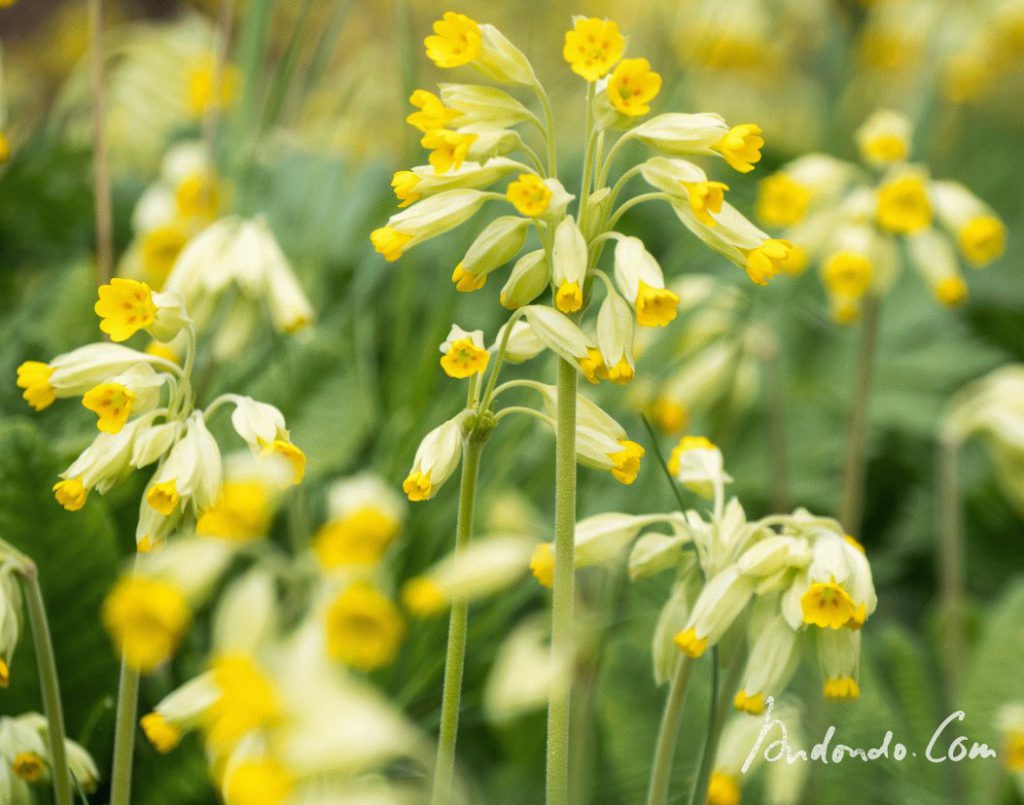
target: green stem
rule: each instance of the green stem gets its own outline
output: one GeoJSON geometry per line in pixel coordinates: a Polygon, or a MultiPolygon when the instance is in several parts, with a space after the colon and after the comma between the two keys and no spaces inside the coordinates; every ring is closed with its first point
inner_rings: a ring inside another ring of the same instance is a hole
{"type": "Polygon", "coordinates": [[[955,442],[941,445],[941,512],[942,522],[939,558],[943,619],[945,627],[945,638],[944,642],[947,682],[950,694],[954,696],[959,688],[965,644],[964,621],[964,546],[962,530],[962,506],[958,478],[958,446],[955,442]]]}
{"type": "Polygon", "coordinates": [[[54,796],[57,805],[72,805],[71,777],[68,768],[65,744],[65,729],[56,664],[45,606],[38,580],[38,569],[32,561],[24,561],[21,566],[20,573],[26,601],[26,607],[31,628],[40,682],[43,707],[48,726],[48,735],[50,748],[54,796]]]}
{"type": "Polygon", "coordinates": [[[681,655],[677,662],[663,710],[656,743],[647,798],[647,805],[664,805],[667,801],[673,763],[685,702],[694,664],[689,657],[681,655]]]}
{"type": "Polygon", "coordinates": [[[585,118],[585,145],[584,164],[582,174],[578,217],[578,223],[581,229],[586,232],[585,228],[589,198],[593,181],[594,159],[594,151],[593,110],[595,94],[594,83],[588,83],[585,118]]]}
{"type": "Polygon", "coordinates": [[[839,519],[848,533],[857,536],[861,523],[866,469],[866,448],[869,404],[880,317],[880,298],[870,294],[865,300],[861,330],[861,340],[858,354],[847,441],[847,452],[839,519]]]}
{"type": "Polygon", "coordinates": [[[711,654],[712,670],[712,694],[710,700],[709,724],[697,777],[691,797],[691,805],[706,805],[709,782],[728,708],[733,698],[735,689],[739,683],[739,675],[744,665],[736,656],[728,669],[727,677],[719,696],[718,687],[718,652],[716,647],[711,654]]]}
{"type": "Polygon", "coordinates": [[[671,200],[671,198],[667,193],[661,192],[652,192],[639,195],[629,199],[620,206],[611,217],[607,225],[606,229],[614,229],[617,223],[626,212],[638,205],[645,202],[655,200],[671,200]]]}
{"type": "Polygon", "coordinates": [[[115,723],[115,735],[111,781],[111,794],[110,805],[129,805],[131,800],[132,770],[139,688],[139,673],[122,659],[115,723]]]}
{"type": "MultiPolygon", "coordinates": [[[[451,607],[444,677],[440,731],[433,782],[431,805],[446,805],[452,801],[456,745],[467,634],[468,602],[456,601],[451,607]]],[[[464,439],[456,535],[455,554],[469,542],[472,530],[481,453],[488,434],[474,429],[464,439]]]]}
{"type": "Polygon", "coordinates": [[[576,512],[576,420],[577,372],[569,362],[558,360],[557,389],[554,529],[555,533],[555,558],[552,615],[552,659],[559,671],[551,685],[549,700],[547,745],[546,802],[550,805],[566,805],[569,800],[569,739],[571,692],[570,658],[572,654],[574,593],[574,535],[576,512]]]}

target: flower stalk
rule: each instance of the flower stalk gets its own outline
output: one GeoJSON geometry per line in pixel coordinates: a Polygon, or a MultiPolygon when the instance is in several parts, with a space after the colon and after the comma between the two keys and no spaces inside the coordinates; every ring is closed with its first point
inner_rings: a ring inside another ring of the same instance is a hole
{"type": "Polygon", "coordinates": [[[673,762],[685,703],[694,664],[692,660],[685,656],[679,656],[674,672],[660,722],[648,790],[647,805],[663,805],[667,802],[673,762]]]}

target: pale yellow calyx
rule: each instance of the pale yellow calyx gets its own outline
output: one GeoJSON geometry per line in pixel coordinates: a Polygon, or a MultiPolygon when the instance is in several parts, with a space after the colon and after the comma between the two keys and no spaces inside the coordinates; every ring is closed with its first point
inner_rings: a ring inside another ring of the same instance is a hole
{"type": "Polygon", "coordinates": [[[15,776],[29,783],[33,783],[37,782],[42,778],[45,768],[45,764],[43,758],[39,755],[30,751],[18,753],[11,762],[11,768],[15,776]]]}
{"type": "Polygon", "coordinates": [[[606,74],[622,56],[625,46],[625,39],[614,21],[591,18],[587,19],[581,18],[576,20],[573,29],[565,34],[563,55],[573,71],[589,82],[596,81],[606,74]]]}
{"type": "Polygon", "coordinates": [[[758,184],[758,195],[755,207],[755,213],[759,220],[769,226],[785,227],[797,224],[804,218],[810,201],[810,190],[784,173],[771,174],[758,184]]]}
{"type": "Polygon", "coordinates": [[[125,662],[132,668],[148,673],[169,659],[178,646],[190,618],[188,607],[180,590],[169,582],[137,576],[126,576],[111,590],[103,604],[102,616],[105,627],[111,635],[125,662]]]}
{"type": "Polygon", "coordinates": [[[761,149],[765,143],[762,135],[762,130],[757,124],[742,124],[733,127],[713,146],[714,150],[718,151],[732,168],[743,174],[754,170],[754,166],[761,158],[761,149]]]}
{"type": "Polygon", "coordinates": [[[479,56],[482,45],[482,35],[478,24],[470,17],[452,12],[446,12],[441,19],[433,23],[434,35],[428,36],[424,41],[427,57],[439,68],[452,68],[468,64],[479,56]]]}
{"type": "Polygon", "coordinates": [[[394,604],[369,584],[360,582],[352,585],[337,597],[328,608],[324,623],[327,651],[332,658],[359,670],[370,671],[390,664],[394,659],[405,633],[405,622],[394,604]]]}
{"type": "Polygon", "coordinates": [[[662,82],[661,76],[652,70],[647,58],[623,59],[616,67],[608,81],[607,90],[608,98],[613,107],[623,114],[632,117],[642,116],[650,111],[649,103],[656,97],[660,90],[662,82]]]}
{"type": "Polygon", "coordinates": [[[410,501],[416,502],[426,500],[431,496],[432,490],[429,471],[424,473],[414,469],[405,479],[402,486],[403,490],[410,501]]]}
{"type": "Polygon", "coordinates": [[[437,614],[445,609],[447,605],[447,601],[441,589],[436,582],[429,578],[420,576],[411,579],[403,586],[401,596],[403,605],[413,615],[420,618],[427,617],[437,614]]]}
{"type": "Polygon", "coordinates": [[[860,694],[859,686],[857,682],[853,677],[845,676],[826,679],[823,685],[823,693],[825,698],[832,700],[853,700],[859,698],[860,694]]]}
{"type": "Polygon", "coordinates": [[[439,97],[433,93],[426,90],[417,89],[410,95],[409,103],[419,110],[410,114],[405,118],[407,123],[425,133],[432,130],[447,128],[448,124],[460,115],[456,110],[447,108],[439,97]]]}
{"type": "Polygon", "coordinates": [[[677,648],[690,658],[697,658],[703,655],[707,648],[707,640],[704,638],[699,638],[696,633],[695,628],[692,627],[679,632],[674,636],[673,641],[677,648]]]}
{"type": "Polygon", "coordinates": [[[521,174],[517,179],[509,184],[506,193],[508,199],[519,213],[528,217],[536,217],[544,214],[548,209],[552,196],[552,191],[539,177],[533,174],[521,174]]]}
{"type": "Polygon", "coordinates": [[[950,307],[960,306],[968,297],[968,288],[963,278],[958,275],[951,275],[941,279],[934,285],[933,290],[935,297],[943,306],[950,307]]]}
{"type": "Polygon", "coordinates": [[[483,288],[487,280],[487,275],[477,275],[467,271],[463,267],[460,262],[455,268],[452,275],[452,281],[455,285],[457,291],[467,293],[475,291],[483,288]]]}
{"type": "Polygon", "coordinates": [[[757,692],[749,694],[743,690],[739,690],[734,698],[734,705],[735,709],[755,715],[763,714],[765,707],[765,698],[763,693],[757,692]]]}
{"type": "Polygon", "coordinates": [[[393,262],[399,259],[412,239],[412,235],[398,231],[391,227],[385,226],[374,230],[371,234],[371,242],[377,252],[383,255],[386,261],[393,262]]]}
{"type": "Polygon", "coordinates": [[[313,551],[321,566],[326,569],[351,566],[371,566],[377,564],[398,533],[401,524],[391,516],[370,504],[352,512],[343,518],[328,522],[318,531],[313,541],[313,551]]]}
{"type": "Polygon", "coordinates": [[[36,361],[26,361],[19,365],[17,372],[17,386],[23,390],[23,397],[34,410],[39,411],[44,410],[56,400],[55,391],[49,382],[54,370],[49,364],[36,361]]]}
{"type": "Polygon", "coordinates": [[[888,231],[899,234],[910,234],[921,231],[930,225],[932,218],[932,206],[928,197],[926,185],[921,177],[912,174],[903,176],[885,182],[878,188],[876,216],[879,226],[888,231]]]}
{"type": "Polygon", "coordinates": [[[141,717],[140,726],[147,739],[154,748],[162,754],[167,754],[179,745],[182,737],[180,730],[169,723],[163,715],[158,712],[153,712],[141,717]]]}
{"type": "Polygon", "coordinates": [[[578,283],[574,282],[564,282],[557,290],[555,296],[555,302],[557,309],[564,313],[570,313],[579,311],[582,307],[583,299],[583,293],[578,283]]]}
{"type": "Polygon", "coordinates": [[[960,249],[964,256],[973,266],[980,267],[986,265],[1003,254],[1006,244],[1006,227],[997,217],[988,215],[972,217],[957,233],[960,249]]]}
{"type": "Polygon", "coordinates": [[[58,503],[69,511],[78,511],[84,506],[88,497],[88,491],[78,478],[60,480],[53,486],[52,490],[58,503]]]}
{"type": "Polygon", "coordinates": [[[724,194],[729,188],[726,184],[715,181],[701,181],[703,182],[682,183],[687,190],[690,207],[697,219],[707,225],[712,227],[716,225],[716,221],[712,216],[721,212],[724,199],[724,194]]]}
{"type": "Polygon", "coordinates": [[[538,543],[532,554],[529,565],[531,571],[538,583],[547,588],[553,588],[555,562],[552,543],[548,542],[538,543]]]}
{"type": "Polygon", "coordinates": [[[101,318],[100,329],[109,335],[114,342],[125,341],[141,329],[150,326],[156,319],[157,309],[152,297],[152,292],[146,283],[124,278],[113,278],[109,284],[100,286],[98,293],[99,298],[94,307],[96,314],[101,318]]]}
{"type": "Polygon", "coordinates": [[[833,579],[828,582],[813,582],[800,600],[804,623],[823,628],[839,629],[847,625],[856,614],[857,608],[845,589],[833,579]]]}
{"type": "Polygon", "coordinates": [[[425,133],[420,143],[423,147],[431,150],[428,159],[429,163],[434,169],[436,174],[441,175],[453,169],[458,169],[468,156],[469,149],[478,138],[477,134],[465,134],[445,129],[434,129],[425,133]]]}
{"type": "Polygon", "coordinates": [[[441,357],[440,362],[443,369],[448,376],[459,379],[464,379],[476,374],[483,374],[489,362],[489,352],[485,349],[478,347],[470,338],[461,338],[452,342],[446,354],[441,357]]]}
{"type": "Polygon", "coordinates": [[[177,507],[180,500],[180,495],[177,489],[177,484],[175,479],[152,485],[146,495],[147,504],[164,516],[169,516],[177,507]]]}
{"type": "Polygon", "coordinates": [[[83,406],[98,415],[97,428],[101,431],[107,433],[117,433],[122,429],[130,414],[135,400],[135,395],[121,383],[103,383],[86,392],[82,400],[83,406]]]}
{"type": "Polygon", "coordinates": [[[749,278],[756,284],[761,285],[767,284],[770,279],[783,270],[783,266],[790,257],[793,246],[788,240],[778,239],[768,239],[760,246],[746,252],[745,269],[749,278]]]}
{"type": "Polygon", "coordinates": [[[637,296],[634,303],[637,317],[637,322],[640,326],[651,327],[665,326],[675,319],[680,300],[678,295],[668,289],[649,286],[643,280],[639,280],[637,296]]]}
{"type": "Polygon", "coordinates": [[[697,449],[708,450],[716,450],[717,448],[710,440],[702,436],[698,436],[684,435],[671,452],[667,465],[670,472],[673,476],[677,475],[679,471],[681,458],[688,451],[697,449]]]}
{"type": "Polygon", "coordinates": [[[622,449],[618,452],[608,455],[614,465],[611,471],[612,476],[621,483],[629,485],[635,481],[640,469],[641,460],[645,453],[645,449],[637,443],[629,440],[621,439],[617,442],[622,449]]]}
{"type": "Polygon", "coordinates": [[[297,485],[302,481],[305,475],[307,460],[305,453],[293,443],[283,439],[276,439],[271,443],[270,452],[284,459],[292,470],[291,485],[297,485]]]}

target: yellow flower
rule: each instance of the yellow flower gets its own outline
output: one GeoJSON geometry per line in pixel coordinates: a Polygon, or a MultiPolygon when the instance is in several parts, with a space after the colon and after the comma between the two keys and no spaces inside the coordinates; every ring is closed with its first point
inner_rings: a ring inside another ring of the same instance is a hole
{"type": "Polygon", "coordinates": [[[441,365],[447,375],[454,378],[464,379],[474,374],[483,374],[489,362],[489,352],[479,347],[469,338],[460,338],[451,343],[447,352],[440,360],[441,365]]]}
{"type": "Polygon", "coordinates": [[[575,21],[574,29],[566,33],[563,55],[573,71],[591,83],[596,81],[606,74],[621,58],[625,47],[625,39],[614,21],[591,18],[587,19],[581,18],[575,21]]]}
{"type": "Polygon", "coordinates": [[[48,364],[35,361],[27,361],[18,366],[17,373],[17,386],[23,390],[23,397],[34,410],[40,411],[45,409],[55,401],[55,391],[48,381],[55,370],[48,364]]]}
{"type": "Polygon", "coordinates": [[[850,251],[840,251],[831,255],[824,264],[822,271],[823,280],[829,294],[846,299],[860,299],[870,289],[874,272],[870,259],[862,254],[850,251]]]}
{"type": "Polygon", "coordinates": [[[178,214],[184,218],[195,218],[204,221],[211,221],[215,219],[221,206],[222,196],[220,184],[214,175],[205,171],[197,171],[188,175],[180,181],[175,190],[175,201],[178,214]]]}
{"type": "Polygon", "coordinates": [[[917,175],[909,174],[884,182],[878,190],[876,218],[879,224],[885,230],[900,234],[911,234],[924,229],[930,225],[932,218],[932,208],[923,179],[917,175]]]}
{"type": "Polygon", "coordinates": [[[635,306],[638,324],[647,327],[664,326],[671,322],[677,316],[677,307],[680,301],[679,297],[675,293],[664,288],[649,287],[644,281],[640,280],[635,306]]]}
{"type": "Polygon", "coordinates": [[[1003,754],[1005,768],[1013,772],[1020,772],[1024,771],[1024,733],[1016,732],[1012,732],[1007,735],[1004,745],[1003,754]]]}
{"type": "Polygon", "coordinates": [[[671,434],[679,432],[687,426],[690,418],[688,409],[681,403],[666,396],[660,396],[653,403],[651,407],[651,418],[664,433],[671,434]]]}
{"type": "Polygon", "coordinates": [[[520,214],[529,217],[536,217],[545,213],[550,205],[552,194],[551,189],[537,176],[533,174],[522,174],[508,186],[506,193],[508,199],[520,214]]]}
{"type": "Polygon", "coordinates": [[[618,443],[623,448],[621,452],[610,454],[609,457],[612,461],[614,466],[611,473],[614,478],[624,484],[632,484],[635,480],[640,469],[641,459],[645,454],[645,449],[639,444],[629,440],[619,439],[618,443]]]}
{"type": "Polygon", "coordinates": [[[936,299],[943,305],[947,307],[955,307],[963,303],[966,299],[968,295],[968,288],[963,278],[958,275],[951,275],[941,279],[934,285],[933,292],[936,299]]]}
{"type": "Polygon", "coordinates": [[[366,671],[370,671],[387,665],[394,660],[405,632],[405,623],[395,605],[367,583],[355,583],[339,595],[330,606],[325,617],[327,652],[333,658],[349,666],[366,671]]]}
{"type": "Polygon", "coordinates": [[[804,622],[822,628],[838,629],[848,624],[855,615],[857,608],[847,592],[833,579],[829,582],[813,582],[800,599],[804,622]]]}
{"type": "Polygon", "coordinates": [[[761,128],[755,124],[742,124],[733,127],[712,147],[720,153],[731,167],[740,172],[745,173],[752,171],[755,163],[762,159],[760,150],[764,145],[761,128]]]}
{"type": "MultiPolygon", "coordinates": [[[[420,182],[420,177],[416,175],[413,171],[405,170],[395,171],[392,178],[391,185],[396,196],[400,202],[399,207],[404,208],[419,200],[422,196],[416,192],[416,188],[420,182]]],[[[377,245],[376,240],[374,242],[375,248],[377,245]]]]}
{"type": "Polygon", "coordinates": [[[760,221],[769,226],[787,227],[798,223],[804,218],[810,198],[810,193],[807,188],[784,173],[775,173],[759,182],[755,212],[760,221]]]}
{"type": "Polygon", "coordinates": [[[481,289],[486,283],[487,279],[487,275],[477,275],[467,271],[463,267],[461,262],[455,268],[452,275],[452,280],[456,286],[456,290],[460,292],[472,292],[481,289]]]}
{"type": "Polygon", "coordinates": [[[696,449],[717,450],[716,446],[708,439],[702,436],[693,436],[688,435],[683,436],[671,452],[667,466],[671,474],[674,476],[678,474],[680,466],[680,461],[682,454],[690,450],[696,449]]]}
{"type": "Polygon", "coordinates": [[[779,272],[790,258],[794,246],[789,241],[780,239],[768,239],[760,246],[746,252],[745,269],[749,277],[755,284],[764,285],[779,272]]]}
{"type": "Polygon", "coordinates": [[[371,505],[357,509],[341,519],[328,522],[317,532],[313,542],[313,550],[321,566],[328,569],[354,565],[375,565],[398,534],[400,526],[395,519],[371,505]]]}
{"type": "Polygon", "coordinates": [[[794,243],[790,243],[789,251],[787,255],[779,264],[780,269],[785,273],[791,276],[797,276],[803,273],[807,268],[809,261],[807,253],[802,247],[794,243]]]}
{"type": "Polygon", "coordinates": [[[181,498],[176,487],[176,481],[172,479],[152,486],[146,494],[147,504],[164,516],[169,516],[176,508],[181,498]]]}
{"type": "Polygon", "coordinates": [[[958,240],[960,248],[965,258],[972,264],[976,266],[982,266],[999,257],[1005,251],[1006,237],[1006,227],[996,216],[980,215],[970,219],[958,232],[958,240]]]}
{"type": "Polygon", "coordinates": [[[542,586],[549,588],[553,587],[554,573],[554,556],[552,543],[544,542],[536,545],[530,560],[529,566],[533,575],[542,586]]]}
{"type": "Polygon", "coordinates": [[[681,631],[674,636],[673,641],[679,650],[691,658],[698,658],[707,650],[707,640],[702,638],[698,638],[696,634],[695,628],[691,628],[681,631]]]}
{"type": "Polygon", "coordinates": [[[863,150],[866,158],[877,163],[886,163],[903,161],[908,155],[908,149],[906,140],[898,135],[890,133],[884,133],[867,140],[863,144],[863,150]]]}
{"type": "Polygon", "coordinates": [[[724,192],[730,188],[723,183],[715,181],[701,181],[703,182],[683,183],[687,191],[690,206],[697,219],[709,226],[715,226],[716,222],[712,215],[720,213],[724,199],[724,192]]]}
{"type": "Polygon", "coordinates": [[[580,310],[583,302],[583,293],[578,283],[574,282],[564,282],[557,290],[555,297],[556,308],[564,313],[572,313],[580,310]]]}
{"type": "Polygon", "coordinates": [[[141,329],[149,326],[155,321],[157,311],[150,288],[146,283],[124,278],[113,278],[109,284],[100,286],[98,294],[99,298],[94,307],[95,313],[101,318],[100,329],[109,335],[114,342],[125,341],[141,329]]]}
{"type": "Polygon", "coordinates": [[[605,376],[606,370],[601,353],[597,348],[588,348],[588,352],[587,357],[578,359],[578,363],[581,371],[586,379],[590,382],[597,384],[599,380],[605,376]]]}
{"type": "Polygon", "coordinates": [[[647,59],[639,58],[635,59],[624,59],[617,65],[610,78],[607,87],[608,98],[614,108],[630,117],[642,116],[650,111],[649,102],[657,96],[661,87],[662,80],[659,74],[651,70],[647,59]]]}
{"type": "Polygon", "coordinates": [[[754,715],[758,715],[764,712],[765,706],[765,696],[761,693],[747,694],[744,690],[739,690],[734,698],[734,705],[737,710],[743,711],[754,715]]]}
{"type": "Polygon", "coordinates": [[[403,586],[401,595],[403,604],[408,611],[418,617],[428,617],[443,611],[447,604],[443,592],[436,582],[426,577],[415,577],[406,582],[403,586]]]}
{"type": "Polygon", "coordinates": [[[467,16],[447,11],[441,20],[433,22],[434,35],[426,37],[424,42],[427,56],[438,68],[452,68],[468,64],[479,56],[482,44],[482,36],[478,24],[467,16]]]}
{"type": "Polygon", "coordinates": [[[406,478],[403,482],[402,488],[410,501],[416,502],[426,500],[430,498],[432,489],[430,479],[430,471],[425,473],[413,470],[406,478]]]}
{"type": "Polygon", "coordinates": [[[202,117],[212,108],[222,109],[230,107],[237,98],[242,75],[235,65],[223,64],[219,77],[215,75],[216,69],[216,61],[214,56],[207,54],[195,60],[187,69],[187,98],[188,108],[194,117],[202,117]],[[214,83],[219,78],[219,92],[215,92],[214,83]]]}
{"type": "Polygon", "coordinates": [[[628,361],[623,357],[613,366],[607,368],[607,379],[614,383],[621,384],[628,383],[635,375],[635,371],[633,367],[629,365],[628,361]]]}
{"type": "Polygon", "coordinates": [[[219,500],[214,507],[203,512],[196,524],[196,535],[207,536],[239,541],[244,541],[266,535],[269,527],[272,514],[267,486],[259,481],[247,480],[245,481],[227,481],[222,486],[219,500]]]}
{"type": "Polygon", "coordinates": [[[399,259],[404,252],[405,248],[413,236],[396,230],[391,227],[386,226],[374,230],[371,234],[371,242],[377,252],[383,255],[386,261],[393,262],[399,259]]]}
{"type": "Polygon", "coordinates": [[[282,764],[270,759],[244,760],[231,767],[225,778],[224,793],[226,805],[283,805],[290,795],[294,786],[293,776],[282,764]]]}
{"type": "Polygon", "coordinates": [[[179,225],[169,224],[151,229],[142,235],[139,247],[142,269],[147,279],[157,288],[162,287],[170,273],[178,256],[188,241],[188,235],[179,225]]]}
{"type": "Polygon", "coordinates": [[[825,680],[823,687],[823,693],[826,698],[836,700],[850,700],[857,699],[860,694],[859,686],[856,680],[851,677],[845,676],[825,680]]]}
{"type": "Polygon", "coordinates": [[[11,768],[16,777],[29,783],[33,783],[37,782],[42,778],[45,768],[44,759],[34,752],[27,751],[18,753],[11,762],[11,768]]]}
{"type": "Polygon", "coordinates": [[[706,801],[706,805],[738,805],[741,801],[741,788],[735,776],[723,771],[716,770],[712,773],[709,783],[706,801]]]}
{"type": "Polygon", "coordinates": [[[147,739],[158,752],[165,754],[170,752],[179,745],[182,737],[181,731],[167,721],[165,717],[157,712],[152,712],[143,717],[140,721],[140,725],[147,739]]]}
{"type": "Polygon", "coordinates": [[[410,96],[409,103],[419,110],[407,116],[406,122],[416,128],[425,133],[435,129],[443,129],[459,116],[459,111],[447,108],[438,96],[426,90],[417,89],[410,96]]]}
{"type": "Polygon", "coordinates": [[[103,622],[128,665],[142,672],[150,672],[170,658],[180,642],[190,618],[188,607],[182,594],[176,586],[164,581],[136,576],[126,576],[117,583],[104,601],[102,613],[103,622]]]}
{"type": "Polygon", "coordinates": [[[77,477],[58,481],[51,490],[55,493],[56,500],[68,511],[78,511],[84,506],[88,496],[88,491],[77,477]]]}
{"type": "Polygon", "coordinates": [[[421,140],[421,144],[424,148],[432,149],[427,160],[439,176],[451,169],[458,169],[467,157],[469,149],[478,137],[474,134],[465,134],[445,129],[435,129],[427,132],[421,140]]]}
{"type": "Polygon", "coordinates": [[[9,687],[10,681],[10,669],[7,663],[0,658],[0,689],[5,689],[9,687]]]}
{"type": "Polygon", "coordinates": [[[213,680],[220,694],[205,713],[204,731],[211,748],[220,751],[230,751],[239,740],[252,731],[274,725],[281,717],[281,706],[273,683],[251,658],[236,653],[235,655],[222,655],[214,659],[211,666],[213,680]]]}
{"type": "Polygon", "coordinates": [[[0,132],[0,165],[5,164],[10,159],[11,151],[10,143],[9,139],[5,133],[0,132]]]}
{"type": "Polygon", "coordinates": [[[87,409],[97,414],[98,418],[97,426],[100,431],[108,433],[117,433],[122,429],[130,414],[135,397],[125,386],[119,383],[102,383],[85,393],[82,400],[83,406],[87,409]]]}

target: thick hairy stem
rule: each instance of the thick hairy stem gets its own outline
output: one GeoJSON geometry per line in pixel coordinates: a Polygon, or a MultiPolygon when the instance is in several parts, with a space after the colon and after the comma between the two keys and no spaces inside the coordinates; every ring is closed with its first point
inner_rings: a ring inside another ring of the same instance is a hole
{"type": "Polygon", "coordinates": [[[880,316],[880,299],[872,294],[865,299],[861,332],[861,340],[857,360],[854,389],[852,394],[842,497],[838,518],[848,533],[857,536],[861,524],[866,468],[866,447],[868,432],[869,406],[880,316]]]}
{"type": "Polygon", "coordinates": [[[569,768],[569,738],[571,699],[571,664],[573,636],[574,582],[574,535],[576,512],[576,447],[575,443],[577,392],[577,372],[569,362],[559,360],[557,375],[556,450],[555,471],[555,558],[552,615],[552,659],[558,669],[550,689],[548,715],[546,797],[547,805],[564,805],[568,802],[569,768]]]}
{"type": "Polygon", "coordinates": [[[106,89],[104,71],[103,0],[89,0],[89,14],[91,34],[91,69],[93,148],[93,173],[95,216],[95,229],[97,248],[97,272],[100,285],[109,282],[113,272],[113,225],[109,166],[106,147],[105,116],[106,89]]]}
{"type": "Polygon", "coordinates": [[[23,563],[20,571],[39,674],[43,706],[48,728],[49,746],[51,755],[54,798],[57,805],[72,805],[72,789],[65,748],[65,729],[56,664],[47,616],[38,579],[38,573],[35,564],[28,561],[23,563]]]}
{"type": "Polygon", "coordinates": [[[964,544],[962,530],[962,510],[958,474],[958,445],[950,443],[941,445],[941,514],[942,522],[939,558],[940,562],[939,574],[943,607],[943,620],[945,624],[945,637],[944,644],[948,689],[954,696],[959,687],[965,645],[964,622],[964,544]]]}
{"type": "Polygon", "coordinates": [[[652,764],[647,800],[647,805],[663,805],[667,802],[672,769],[683,712],[694,663],[689,657],[681,655],[678,659],[662,713],[652,764]]]}
{"type": "Polygon", "coordinates": [[[135,740],[135,728],[137,717],[139,686],[139,673],[122,659],[115,723],[115,734],[111,783],[111,796],[110,805],[128,805],[131,801],[132,771],[135,740]]]}
{"type": "MultiPolygon", "coordinates": [[[[439,740],[436,759],[431,800],[432,805],[446,805],[452,801],[456,745],[467,634],[468,606],[467,602],[455,602],[451,607],[445,667],[439,740]]],[[[465,439],[461,472],[455,551],[457,553],[466,545],[471,537],[481,454],[486,436],[473,430],[465,439]]]]}

